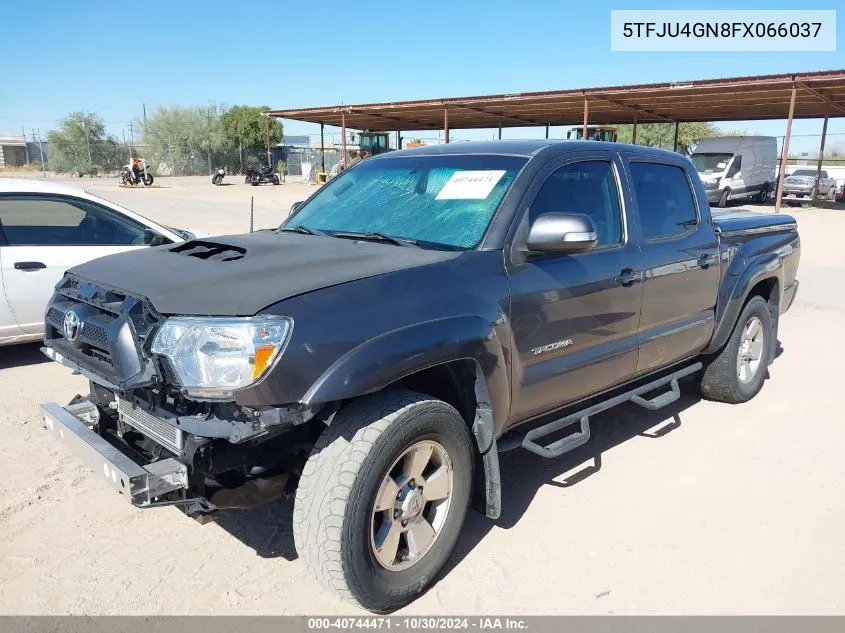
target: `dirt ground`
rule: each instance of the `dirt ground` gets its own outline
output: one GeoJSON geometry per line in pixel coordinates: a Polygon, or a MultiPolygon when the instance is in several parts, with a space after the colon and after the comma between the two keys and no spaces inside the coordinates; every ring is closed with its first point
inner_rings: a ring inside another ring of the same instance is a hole
{"type": "MultiPolygon", "coordinates": [[[[839,398],[841,358],[845,357],[845,265],[840,244],[845,224],[844,212],[793,209],[802,234],[801,286],[796,304],[781,322],[782,351],[760,396],[745,405],[733,406],[700,401],[690,388],[676,405],[656,413],[621,407],[595,419],[593,440],[577,452],[556,460],[542,460],[520,449],[502,456],[504,516],[494,523],[472,512],[447,573],[430,591],[404,611],[417,614],[838,614],[845,612],[845,492],[845,418],[839,398]]],[[[35,345],[0,349],[0,614],[319,614],[360,612],[322,592],[295,556],[290,525],[291,503],[283,500],[254,511],[225,511],[217,523],[201,526],[174,509],[135,510],[42,430],[37,407],[43,401],[65,402],[86,388],[85,381],[43,358],[35,345]]],[[[206,178],[161,178],[159,189],[123,190],[112,180],[84,180],[85,187],[164,223],[211,232],[248,230],[250,195],[255,197],[256,228],[278,225],[292,202],[306,197],[314,188],[303,184],[251,187],[232,176],[228,187],[213,187],[206,178]]]]}

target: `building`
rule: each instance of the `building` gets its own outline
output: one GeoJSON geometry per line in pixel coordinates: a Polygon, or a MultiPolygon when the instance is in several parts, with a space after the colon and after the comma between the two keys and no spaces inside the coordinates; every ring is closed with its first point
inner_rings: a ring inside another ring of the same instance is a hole
{"type": "Polygon", "coordinates": [[[26,138],[22,135],[0,132],[0,169],[10,167],[27,165],[28,160],[26,138]]]}

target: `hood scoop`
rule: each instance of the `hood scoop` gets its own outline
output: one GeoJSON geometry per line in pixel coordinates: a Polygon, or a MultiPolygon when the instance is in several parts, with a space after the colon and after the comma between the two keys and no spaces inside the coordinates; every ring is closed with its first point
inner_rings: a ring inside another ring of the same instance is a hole
{"type": "Polygon", "coordinates": [[[199,259],[224,262],[242,259],[246,253],[246,249],[241,247],[214,242],[197,240],[190,240],[170,249],[170,252],[195,257],[199,259]]]}

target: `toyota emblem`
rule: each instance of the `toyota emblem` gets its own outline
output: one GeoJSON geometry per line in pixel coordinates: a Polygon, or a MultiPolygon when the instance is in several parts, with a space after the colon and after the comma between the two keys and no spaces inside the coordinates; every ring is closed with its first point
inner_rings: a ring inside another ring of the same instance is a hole
{"type": "Polygon", "coordinates": [[[75,341],[78,336],[82,326],[82,322],[77,312],[72,309],[65,313],[62,326],[63,334],[68,341],[75,341]]]}

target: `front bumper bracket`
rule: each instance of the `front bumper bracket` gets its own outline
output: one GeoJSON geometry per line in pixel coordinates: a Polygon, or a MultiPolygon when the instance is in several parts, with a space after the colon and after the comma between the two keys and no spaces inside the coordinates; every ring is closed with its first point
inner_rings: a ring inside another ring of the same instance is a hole
{"type": "Polygon", "coordinates": [[[186,465],[173,458],[169,458],[143,465],[137,463],[95,432],[66,408],[52,402],[40,405],[45,428],[74,453],[113,488],[127,497],[132,504],[141,507],[149,507],[157,504],[157,498],[168,493],[188,489],[188,473],[186,465]]]}

